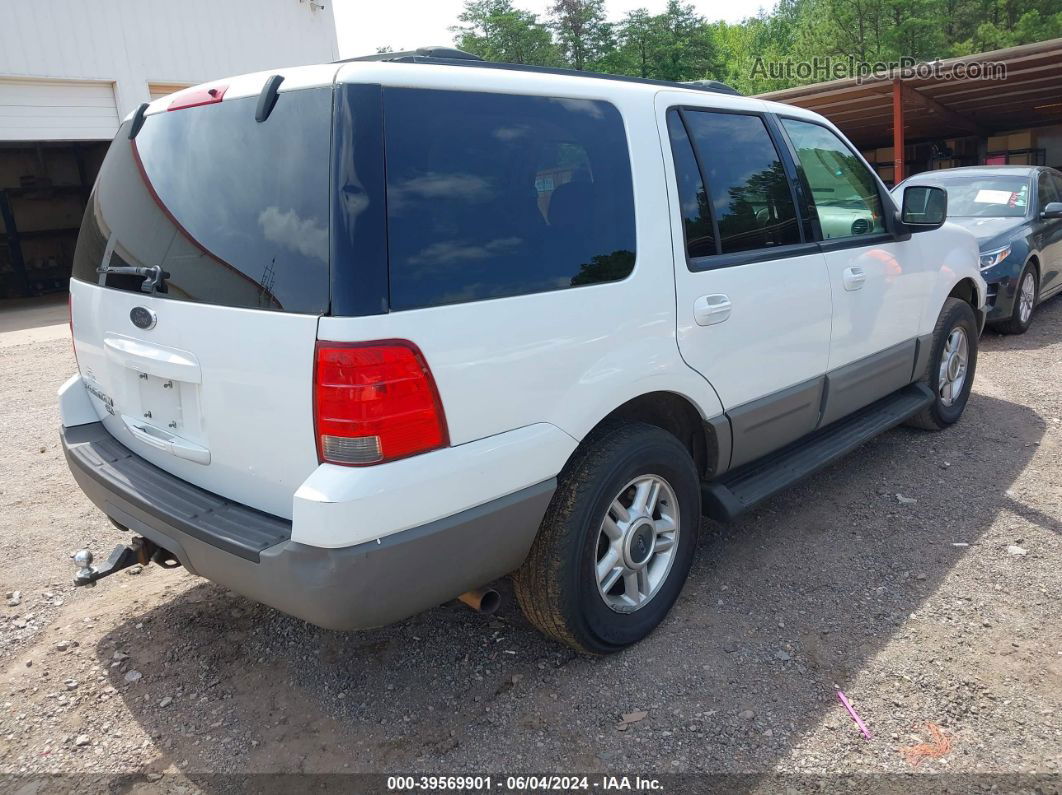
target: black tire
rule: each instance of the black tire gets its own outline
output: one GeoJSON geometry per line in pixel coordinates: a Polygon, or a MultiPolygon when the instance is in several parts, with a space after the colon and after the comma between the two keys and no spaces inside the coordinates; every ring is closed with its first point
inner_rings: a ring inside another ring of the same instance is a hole
{"type": "Polygon", "coordinates": [[[1030,328],[1035,312],[1035,307],[1039,284],[1036,271],[1031,263],[1027,263],[1019,276],[1011,316],[993,327],[998,331],[1005,334],[1023,334],[1030,328]],[[1028,279],[1032,279],[1033,306],[1027,319],[1023,321],[1021,317],[1021,298],[1023,286],[1028,279]]]}
{"type": "Polygon", "coordinates": [[[963,300],[948,297],[943,307],[934,330],[930,355],[921,381],[927,384],[934,394],[933,402],[908,420],[907,424],[927,430],[940,431],[959,420],[968,401],[975,375],[978,349],[978,324],[972,308],[963,300]],[[968,358],[964,382],[958,395],[954,397],[950,405],[946,405],[941,393],[940,370],[945,347],[952,332],[960,328],[965,332],[968,346],[968,358]]]}
{"type": "Polygon", "coordinates": [[[557,489],[526,561],[513,577],[516,599],[527,618],[538,630],[584,653],[601,654],[616,652],[643,639],[664,619],[683,587],[691,565],[700,521],[700,484],[696,467],[687,449],[670,433],[651,425],[635,423],[609,427],[586,439],[559,475],[557,489]],[[610,506],[625,485],[646,474],[663,478],[673,491],[678,508],[678,535],[672,560],[657,589],[640,608],[623,614],[609,607],[599,589],[596,574],[601,527],[610,506]]]}

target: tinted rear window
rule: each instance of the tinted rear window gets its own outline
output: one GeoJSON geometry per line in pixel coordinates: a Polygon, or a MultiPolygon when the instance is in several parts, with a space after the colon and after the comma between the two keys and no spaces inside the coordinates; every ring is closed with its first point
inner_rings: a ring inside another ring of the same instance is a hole
{"type": "Polygon", "coordinates": [[[683,122],[678,110],[670,110],[667,115],[667,123],[674,161],[675,175],[679,193],[688,257],[695,258],[717,254],[714,228],[707,195],[699,167],[683,122]]]}
{"type": "Polygon", "coordinates": [[[141,277],[97,274],[98,267],[160,266],[169,273],[164,297],[232,306],[315,314],[327,311],[329,294],[329,163],[332,90],[324,88],[283,93],[266,122],[255,122],[256,96],[149,116],[134,141],[127,140],[128,124],[123,126],[107,154],[83,222],[74,264],[74,278],[120,289],[140,290],[141,277]]]}
{"type": "Polygon", "coordinates": [[[598,101],[417,89],[384,89],[391,308],[399,310],[561,289],[622,279],[631,273],[635,258],[635,220],[628,148],[621,116],[613,105],[598,101]]]}

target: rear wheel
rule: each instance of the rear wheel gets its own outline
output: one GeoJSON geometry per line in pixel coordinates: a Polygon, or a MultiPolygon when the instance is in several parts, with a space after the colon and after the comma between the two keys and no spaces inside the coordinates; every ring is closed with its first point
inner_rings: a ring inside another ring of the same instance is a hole
{"type": "Polygon", "coordinates": [[[586,440],[560,475],[557,490],[527,560],[514,577],[516,598],[528,619],[537,629],[585,653],[613,653],[644,638],[663,620],[680,593],[692,561],[700,518],[699,476],[689,452],[673,435],[651,425],[632,424],[612,427],[586,440]]]}
{"type": "Polygon", "coordinates": [[[1027,264],[1020,275],[1014,301],[1011,317],[996,326],[999,331],[1008,334],[1023,334],[1028,330],[1031,324],[1036,302],[1038,283],[1037,275],[1032,265],[1027,264]]]}
{"type": "Polygon", "coordinates": [[[978,346],[978,327],[972,308],[964,301],[950,297],[945,303],[935,328],[929,362],[923,380],[934,393],[934,401],[909,420],[908,424],[928,430],[941,430],[957,421],[963,413],[971,391],[975,372],[978,346]]]}

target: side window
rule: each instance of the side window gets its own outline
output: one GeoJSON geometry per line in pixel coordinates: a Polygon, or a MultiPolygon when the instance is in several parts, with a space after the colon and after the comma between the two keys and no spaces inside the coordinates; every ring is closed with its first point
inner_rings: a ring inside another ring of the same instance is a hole
{"type": "Polygon", "coordinates": [[[824,238],[834,239],[881,232],[885,230],[881,200],[874,177],[848,146],[831,131],[817,124],[784,118],[781,122],[796,149],[800,165],[811,191],[814,206],[824,238]]]}
{"type": "Polygon", "coordinates": [[[688,258],[694,258],[717,254],[714,229],[705,188],[685,127],[678,110],[670,110],[667,115],[667,122],[672,151],[688,258]]]}
{"type": "Polygon", "coordinates": [[[628,147],[621,115],[613,105],[599,101],[436,90],[384,89],[390,289],[391,309],[402,310],[548,291],[620,280],[631,274],[635,259],[635,214],[628,147]]]}
{"type": "Polygon", "coordinates": [[[1046,172],[1040,172],[1038,179],[1038,201],[1037,212],[1042,212],[1045,206],[1050,202],[1059,201],[1056,197],[1055,187],[1052,183],[1052,175],[1046,172]]]}
{"type": "Polygon", "coordinates": [[[1058,196],[1057,201],[1062,201],[1062,175],[1053,172],[1050,176],[1053,183],[1057,196],[1058,196]]]}
{"type": "Polygon", "coordinates": [[[773,247],[802,242],[790,187],[780,158],[762,118],[755,115],[702,111],[687,111],[685,118],[706,178],[710,206],[717,223],[720,253],[731,253],[773,247]]]}

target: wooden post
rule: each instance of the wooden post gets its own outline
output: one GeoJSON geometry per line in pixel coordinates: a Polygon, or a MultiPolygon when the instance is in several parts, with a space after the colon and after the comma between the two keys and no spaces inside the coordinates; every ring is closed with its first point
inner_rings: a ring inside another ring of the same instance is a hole
{"type": "Polygon", "coordinates": [[[902,80],[896,77],[893,81],[893,137],[894,159],[894,184],[899,184],[904,178],[904,121],[902,80]]]}

